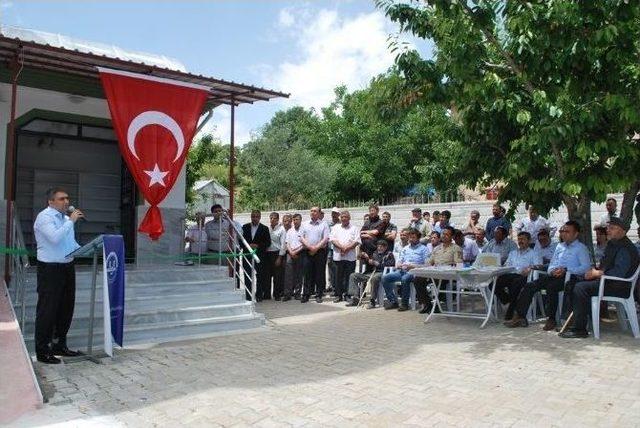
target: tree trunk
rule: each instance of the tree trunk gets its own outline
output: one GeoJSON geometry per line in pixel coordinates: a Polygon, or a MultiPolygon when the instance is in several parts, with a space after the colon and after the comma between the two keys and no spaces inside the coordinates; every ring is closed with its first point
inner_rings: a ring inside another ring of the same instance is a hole
{"type": "Polygon", "coordinates": [[[585,244],[593,257],[594,252],[593,247],[593,239],[591,225],[591,202],[587,195],[583,193],[576,197],[565,196],[564,200],[568,213],[568,218],[579,223],[581,228],[579,240],[585,244]]]}
{"type": "MultiPolygon", "coordinates": [[[[627,227],[630,227],[632,220],[634,203],[636,199],[636,196],[640,190],[640,180],[636,180],[624,193],[622,204],[620,212],[620,217],[627,227]]],[[[639,223],[640,223],[640,219],[637,219],[639,223]]]]}

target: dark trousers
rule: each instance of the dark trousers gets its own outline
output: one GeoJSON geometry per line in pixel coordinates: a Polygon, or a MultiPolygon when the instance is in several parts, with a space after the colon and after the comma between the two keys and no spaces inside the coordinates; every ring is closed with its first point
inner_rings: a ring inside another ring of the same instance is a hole
{"type": "MultiPolygon", "coordinates": [[[[256,300],[261,300],[265,298],[265,296],[270,296],[270,292],[266,294],[268,288],[266,278],[266,266],[268,263],[268,258],[265,253],[257,254],[257,255],[260,260],[260,263],[254,263],[256,280],[256,300]]],[[[244,278],[247,289],[251,290],[253,278],[253,273],[251,263],[243,258],[243,264],[245,272],[244,278]]],[[[249,294],[247,291],[247,300],[251,299],[249,294]]]]}
{"type": "Polygon", "coordinates": [[[334,261],[336,268],[336,281],[334,285],[334,291],[336,296],[341,297],[348,293],[349,279],[350,275],[355,272],[356,262],[352,261],[341,260],[339,261],[334,261]]]}
{"type": "Polygon", "coordinates": [[[58,345],[66,347],[66,337],[70,327],[73,315],[75,302],[75,270],[73,262],[64,264],[60,263],[47,263],[37,262],[37,287],[38,297],[36,310],[35,331],[35,346],[37,355],[48,355],[51,351],[50,346],[55,333],[58,345]]]}
{"type": "Polygon", "coordinates": [[[497,298],[504,304],[508,304],[506,315],[506,319],[511,319],[515,310],[519,295],[522,289],[526,284],[527,276],[516,273],[510,273],[508,274],[500,275],[497,279],[494,292],[497,298]]]}
{"type": "Polygon", "coordinates": [[[329,276],[329,285],[334,291],[334,295],[338,295],[335,293],[336,281],[337,267],[333,259],[333,250],[328,250],[328,256],[327,265],[329,276]]]}
{"type": "Polygon", "coordinates": [[[267,289],[263,298],[268,299],[271,295],[271,285],[273,280],[273,298],[279,298],[283,296],[284,288],[284,255],[281,259],[280,266],[275,266],[279,256],[279,252],[275,251],[267,252],[267,259],[268,263],[266,265],[266,285],[267,289]]]}
{"type": "Polygon", "coordinates": [[[292,258],[288,253],[286,257],[284,288],[284,297],[291,297],[294,293],[298,296],[302,287],[303,277],[304,254],[300,252],[296,258],[292,258]]]}
{"type": "Polygon", "coordinates": [[[311,256],[307,251],[304,258],[304,286],[302,291],[302,295],[308,297],[314,292],[322,298],[325,289],[326,277],[325,273],[327,256],[327,249],[321,249],[311,256]]]}
{"type": "MultiPolygon", "coordinates": [[[[573,288],[572,292],[573,318],[573,330],[584,332],[587,328],[588,319],[591,309],[591,297],[598,295],[600,280],[586,281],[577,282],[573,288]]],[[[604,291],[604,295],[625,298],[629,298],[630,286],[626,283],[605,283],[604,291]]]]}
{"type": "MultiPolygon", "coordinates": [[[[565,276],[558,278],[549,275],[545,275],[534,281],[526,284],[522,289],[518,297],[516,304],[516,311],[520,317],[525,318],[529,307],[536,292],[546,289],[547,299],[545,310],[549,319],[557,322],[556,318],[556,314],[558,307],[558,300],[559,292],[564,290],[565,286],[564,282],[565,276]]],[[[568,285],[569,287],[578,280],[578,277],[572,275],[568,285]]]]}
{"type": "Polygon", "coordinates": [[[414,280],[414,285],[416,292],[416,298],[417,302],[423,305],[426,305],[430,303],[430,300],[428,295],[427,286],[429,283],[429,279],[425,278],[417,277],[414,280]]]}

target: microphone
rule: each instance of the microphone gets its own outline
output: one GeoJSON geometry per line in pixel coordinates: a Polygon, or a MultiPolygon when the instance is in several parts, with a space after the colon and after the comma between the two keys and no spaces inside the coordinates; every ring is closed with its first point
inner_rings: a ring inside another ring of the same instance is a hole
{"type": "MultiPolygon", "coordinates": [[[[70,205],[67,209],[67,213],[70,214],[77,210],[76,209],[73,205],[70,205]]],[[[79,219],[84,220],[86,221],[86,217],[82,216],[84,217],[80,217],[79,219]]]]}

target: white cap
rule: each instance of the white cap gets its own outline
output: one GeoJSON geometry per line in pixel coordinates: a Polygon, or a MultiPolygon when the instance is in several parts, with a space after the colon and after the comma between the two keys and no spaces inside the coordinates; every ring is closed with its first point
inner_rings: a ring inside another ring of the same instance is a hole
{"type": "Polygon", "coordinates": [[[337,213],[341,213],[340,212],[339,208],[334,206],[331,210],[332,214],[333,212],[337,213]]]}

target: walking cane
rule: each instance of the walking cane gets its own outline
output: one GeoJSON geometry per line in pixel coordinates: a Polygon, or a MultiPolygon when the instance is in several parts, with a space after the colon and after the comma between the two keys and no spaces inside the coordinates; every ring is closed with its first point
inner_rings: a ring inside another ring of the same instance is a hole
{"type": "Polygon", "coordinates": [[[559,331],[559,333],[562,333],[568,328],[572,321],[574,313],[573,314],[573,310],[568,316],[565,322],[559,331]]]}

